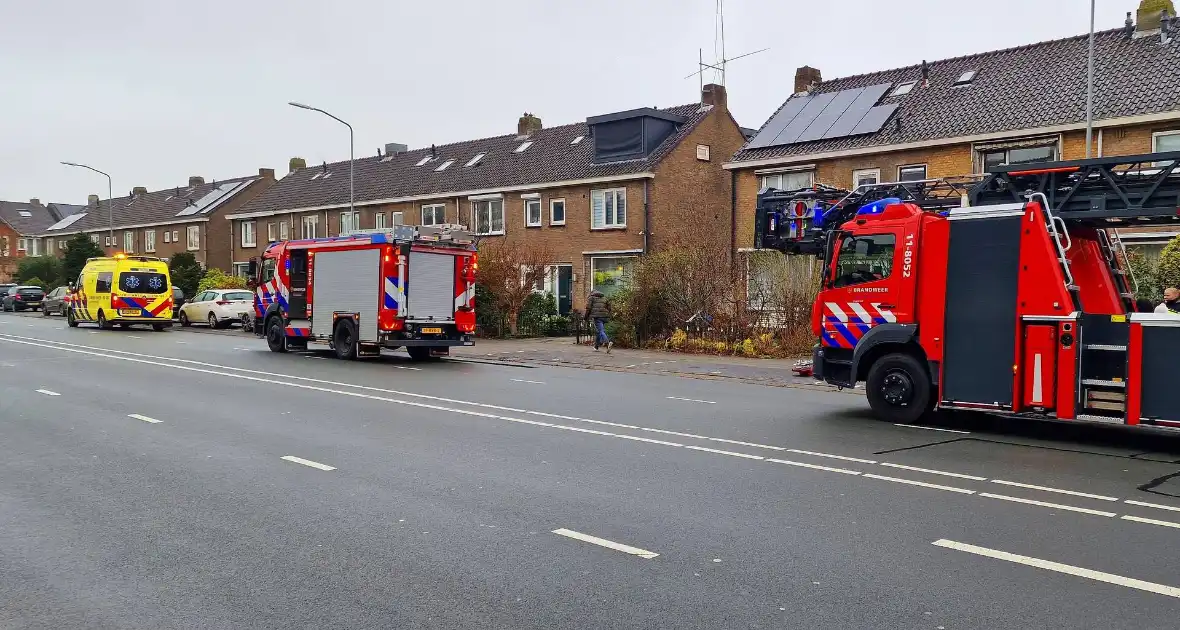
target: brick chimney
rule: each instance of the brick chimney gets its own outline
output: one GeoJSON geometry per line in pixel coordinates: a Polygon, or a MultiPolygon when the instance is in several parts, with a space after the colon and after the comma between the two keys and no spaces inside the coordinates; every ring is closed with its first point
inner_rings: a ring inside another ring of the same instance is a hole
{"type": "Polygon", "coordinates": [[[518,121],[518,135],[523,136],[527,136],[539,131],[542,129],[542,122],[540,118],[532,114],[526,112],[518,121]]]}
{"type": "Polygon", "coordinates": [[[724,85],[714,84],[706,84],[703,88],[701,98],[702,103],[708,105],[712,105],[721,109],[727,109],[727,93],[724,85]]]}
{"type": "Polygon", "coordinates": [[[41,204],[40,200],[37,198],[33,198],[29,200],[30,205],[35,206],[40,206],[41,204]]]}
{"type": "Polygon", "coordinates": [[[1168,16],[1176,16],[1176,11],[1172,0],[1141,0],[1136,13],[1135,33],[1140,34],[1157,31],[1162,27],[1161,14],[1166,11],[1168,16]]]}
{"type": "Polygon", "coordinates": [[[135,196],[145,195],[148,192],[146,188],[147,187],[137,186],[133,188],[132,194],[135,196]]]}
{"type": "Polygon", "coordinates": [[[298,157],[292,157],[289,162],[289,173],[307,167],[306,159],[298,157]]]}
{"type": "Polygon", "coordinates": [[[95,194],[88,195],[87,206],[90,208],[97,208],[99,203],[99,195],[95,194]]]}
{"type": "Polygon", "coordinates": [[[190,176],[188,182],[188,186],[192,187],[205,184],[205,181],[202,176],[190,176]]]}
{"type": "Polygon", "coordinates": [[[275,180],[275,173],[274,169],[268,168],[260,168],[258,171],[259,176],[264,179],[271,180],[275,180]]]}
{"type": "Polygon", "coordinates": [[[797,69],[795,77],[794,94],[808,92],[822,82],[821,70],[807,66],[804,66],[797,69]]]}

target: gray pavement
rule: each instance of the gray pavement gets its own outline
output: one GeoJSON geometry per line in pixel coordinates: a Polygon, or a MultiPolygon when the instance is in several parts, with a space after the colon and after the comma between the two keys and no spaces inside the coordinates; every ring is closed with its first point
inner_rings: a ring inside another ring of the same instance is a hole
{"type": "Polygon", "coordinates": [[[252,336],[65,328],[63,321],[0,315],[0,628],[1174,628],[1180,603],[1180,571],[1172,551],[1180,535],[1180,491],[1168,477],[1180,470],[1180,443],[1167,436],[954,417],[928,428],[894,426],[868,420],[860,395],[675,376],[496,362],[412,363],[402,355],[346,364],[319,353],[277,355],[252,336]],[[569,530],[611,542],[596,544],[552,531],[569,530]]]}

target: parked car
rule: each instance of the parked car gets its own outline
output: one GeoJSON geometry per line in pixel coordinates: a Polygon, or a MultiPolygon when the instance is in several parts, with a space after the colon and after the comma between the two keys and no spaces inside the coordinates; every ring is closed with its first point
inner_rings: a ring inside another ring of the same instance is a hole
{"type": "Polygon", "coordinates": [[[15,283],[4,283],[0,285],[0,300],[7,296],[8,290],[17,286],[15,283]]]}
{"type": "Polygon", "coordinates": [[[56,314],[65,317],[71,297],[71,293],[68,286],[59,286],[54,289],[47,295],[42,303],[42,312],[44,316],[48,316],[56,314]]]}
{"type": "Polygon", "coordinates": [[[182,306],[186,303],[186,297],[184,291],[178,287],[174,286],[172,287],[173,297],[173,313],[174,317],[178,317],[182,306]]]}
{"type": "Polygon", "coordinates": [[[35,310],[41,308],[45,295],[44,291],[40,287],[16,285],[9,289],[0,302],[4,311],[14,312],[29,309],[35,310]]]}
{"type": "Polygon", "coordinates": [[[179,318],[181,326],[190,326],[195,322],[205,322],[212,328],[221,328],[241,320],[241,312],[253,309],[253,293],[247,290],[235,289],[220,289],[201,292],[183,305],[180,309],[179,318]]]}

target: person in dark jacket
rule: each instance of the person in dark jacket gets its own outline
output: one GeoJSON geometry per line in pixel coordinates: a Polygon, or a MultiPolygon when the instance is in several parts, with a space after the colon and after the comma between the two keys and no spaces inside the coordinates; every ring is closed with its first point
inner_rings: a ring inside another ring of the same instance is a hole
{"type": "Polygon", "coordinates": [[[602,346],[606,346],[606,352],[610,353],[613,346],[613,342],[608,337],[605,331],[605,324],[610,316],[610,310],[605,296],[599,291],[593,290],[588,298],[584,317],[587,322],[593,321],[596,329],[596,336],[594,346],[595,352],[602,346]]]}

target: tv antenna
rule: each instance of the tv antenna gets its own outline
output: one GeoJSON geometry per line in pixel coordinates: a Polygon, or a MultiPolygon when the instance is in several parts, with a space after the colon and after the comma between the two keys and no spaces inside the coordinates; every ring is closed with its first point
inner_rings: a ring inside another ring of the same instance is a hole
{"type": "Polygon", "coordinates": [[[703,49],[698,49],[699,56],[698,63],[698,71],[685,77],[687,79],[697,75],[700,79],[700,90],[703,91],[705,71],[712,69],[715,73],[716,81],[721,85],[725,85],[726,66],[730,62],[769,50],[769,47],[728,58],[725,55],[725,42],[724,23],[723,0],[716,0],[715,37],[714,50],[715,62],[711,64],[703,62],[703,49]]]}

